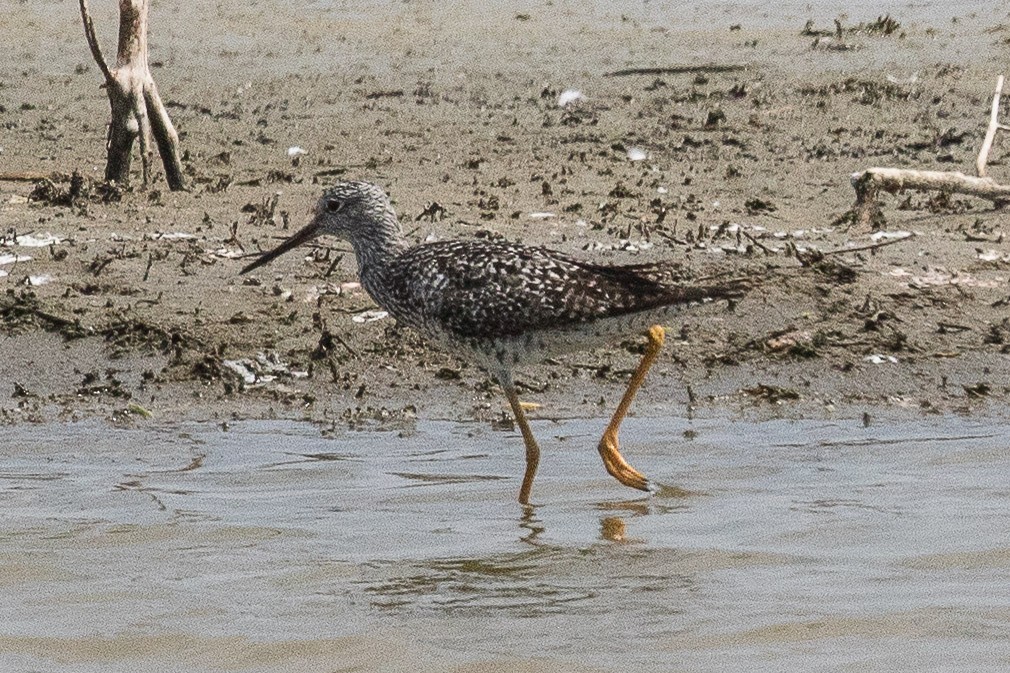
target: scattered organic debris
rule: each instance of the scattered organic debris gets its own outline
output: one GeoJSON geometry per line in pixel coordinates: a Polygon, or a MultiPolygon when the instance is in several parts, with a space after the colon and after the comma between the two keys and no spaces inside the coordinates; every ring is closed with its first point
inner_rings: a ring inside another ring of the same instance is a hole
{"type": "Polygon", "coordinates": [[[75,171],[66,180],[62,180],[57,176],[50,178],[44,178],[36,182],[28,198],[32,202],[53,206],[76,207],[90,201],[106,203],[122,200],[123,189],[114,183],[104,181],[96,183],[84,177],[79,172],[75,171]]]}

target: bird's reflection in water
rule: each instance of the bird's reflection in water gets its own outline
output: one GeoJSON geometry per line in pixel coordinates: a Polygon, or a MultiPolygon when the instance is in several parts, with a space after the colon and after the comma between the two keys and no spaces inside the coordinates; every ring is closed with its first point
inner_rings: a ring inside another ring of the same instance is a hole
{"type": "Polygon", "coordinates": [[[662,491],[655,497],[641,499],[599,502],[596,506],[597,510],[611,513],[600,518],[600,539],[618,543],[641,542],[642,540],[627,537],[625,517],[639,517],[654,514],[666,514],[678,510],[688,510],[686,503],[669,504],[656,501],[658,498],[667,497],[682,498],[697,494],[674,487],[662,487],[669,490],[662,491]]]}
{"type": "MultiPolygon", "coordinates": [[[[655,514],[666,514],[679,510],[688,510],[688,505],[683,502],[670,503],[661,501],[665,496],[679,499],[699,494],[674,488],[666,492],[662,491],[654,496],[629,500],[598,501],[594,508],[607,514],[600,519],[600,539],[618,543],[641,542],[640,538],[627,538],[625,518],[638,517],[655,514]]],[[[520,537],[521,541],[537,547],[546,544],[540,539],[546,530],[545,524],[536,514],[537,508],[533,506],[524,506],[519,521],[519,528],[525,531],[520,537]]]]}
{"type": "Polygon", "coordinates": [[[626,537],[626,525],[622,517],[615,516],[607,516],[600,519],[600,538],[606,540],[617,543],[624,543],[629,541],[626,537]]]}
{"type": "Polygon", "coordinates": [[[600,539],[617,543],[625,543],[633,541],[627,538],[625,516],[637,517],[647,515],[651,513],[650,499],[637,499],[633,500],[609,501],[600,502],[595,506],[598,510],[620,513],[601,517],[600,522],[600,539]]]}
{"type": "Polygon", "coordinates": [[[537,539],[545,532],[545,527],[540,519],[535,516],[535,508],[531,506],[524,506],[523,513],[520,518],[520,528],[530,531],[521,537],[521,541],[525,542],[532,545],[537,545],[541,544],[537,539]]]}

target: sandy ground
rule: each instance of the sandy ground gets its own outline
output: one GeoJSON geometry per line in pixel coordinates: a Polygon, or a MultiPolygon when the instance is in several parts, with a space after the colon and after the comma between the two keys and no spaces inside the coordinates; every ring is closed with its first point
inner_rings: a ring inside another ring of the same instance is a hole
{"type": "MultiPolygon", "coordinates": [[[[853,203],[849,174],[874,165],[970,171],[984,131],[995,76],[1006,60],[1010,31],[997,13],[889,7],[901,28],[887,35],[871,26],[883,10],[858,3],[844,17],[841,41],[802,33],[808,18],[815,30],[834,29],[835,9],[785,5],[774,16],[744,4],[685,10],[663,3],[587,6],[561,2],[448,8],[438,3],[257,3],[198,10],[179,0],[154,3],[151,43],[155,77],[181,135],[190,190],[173,194],[160,183],[113,194],[101,187],[108,103],[82,35],[75,3],[32,0],[0,17],[0,172],[82,173],[87,188],[68,204],[30,182],[0,181],[0,322],[0,417],[9,422],[98,415],[121,421],[281,416],[369,426],[425,417],[500,420],[506,408],[497,389],[478,368],[425,345],[419,336],[375,316],[346,245],[330,240],[246,277],[239,256],[270,247],[303,222],[322,187],[340,178],[369,179],[388,189],[411,239],[503,236],[610,263],[668,259],[695,276],[727,271],[757,278],[757,288],[733,308],[708,305],[671,327],[671,339],[635,410],[642,415],[678,415],[718,408],[787,416],[879,414],[887,410],[1005,414],[1010,393],[1010,255],[1001,213],[980,200],[917,194],[884,197],[884,228],[875,232],[849,227],[842,217],[853,203]],[[686,67],[694,71],[615,75],[621,69],[686,67]],[[558,101],[568,89],[582,97],[563,107],[558,101]],[[809,264],[811,250],[830,253],[809,264]]],[[[640,347],[631,336],[611,350],[584,353],[521,372],[526,397],[543,405],[539,416],[604,416],[616,402],[640,347]]],[[[103,5],[95,19],[111,54],[116,18],[103,5]]],[[[1005,174],[998,143],[991,164],[995,177],[1005,174]]]]}

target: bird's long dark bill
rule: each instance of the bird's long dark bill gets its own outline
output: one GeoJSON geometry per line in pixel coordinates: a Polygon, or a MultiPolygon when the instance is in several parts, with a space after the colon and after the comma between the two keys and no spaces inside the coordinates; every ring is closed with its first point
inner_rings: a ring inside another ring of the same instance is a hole
{"type": "Polygon", "coordinates": [[[268,263],[285,253],[314,238],[319,232],[319,224],[314,220],[295,233],[275,248],[264,253],[242,269],[240,274],[244,274],[250,271],[268,263]]]}

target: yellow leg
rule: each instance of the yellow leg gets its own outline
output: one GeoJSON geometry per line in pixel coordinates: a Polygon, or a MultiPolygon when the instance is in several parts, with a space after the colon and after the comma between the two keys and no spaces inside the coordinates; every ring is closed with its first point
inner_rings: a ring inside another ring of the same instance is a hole
{"type": "Polygon", "coordinates": [[[514,388],[507,386],[505,390],[507,396],[515,418],[519,426],[526,448],[526,468],[518,500],[522,505],[528,505],[533,482],[538,467],[540,456],[540,451],[525,415],[522,405],[514,388]]]}
{"type": "Polygon", "coordinates": [[[642,384],[648,371],[657,358],[665,340],[665,329],[658,325],[653,325],[647,332],[647,342],[644,356],[630,379],[628,387],[617,408],[600,441],[598,449],[608,472],[626,486],[646,491],[654,490],[653,486],[647,478],[627,463],[619,451],[618,432],[620,425],[627,413],[636,393],[642,384]]]}

